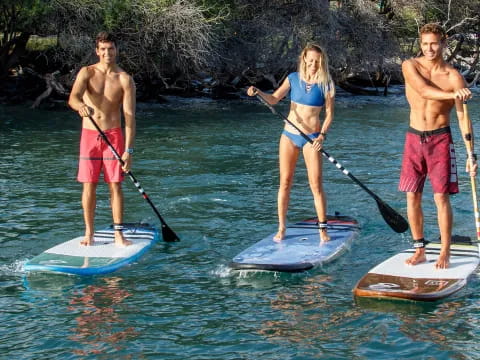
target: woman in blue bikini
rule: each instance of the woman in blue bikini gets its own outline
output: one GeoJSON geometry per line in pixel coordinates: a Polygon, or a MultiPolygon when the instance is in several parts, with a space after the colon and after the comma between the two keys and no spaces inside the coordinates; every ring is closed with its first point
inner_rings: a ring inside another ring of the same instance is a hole
{"type": "Polygon", "coordinates": [[[328,69],[328,58],[324,50],[318,45],[310,44],[303,49],[299,57],[298,71],[290,74],[273,94],[267,94],[252,86],[246,91],[249,96],[259,95],[272,105],[276,104],[290,92],[291,105],[288,119],[297,126],[313,140],[313,144],[308,143],[295,128],[286,123],[279,144],[280,183],[278,195],[278,206],[279,228],[274,240],[279,241],[284,238],[286,229],[286,217],[297,159],[301,149],[305,160],[310,187],[314,198],[314,202],[319,222],[320,239],[327,242],[330,238],[327,232],[326,197],[323,190],[322,171],[322,156],[320,152],[333,119],[335,88],[328,69]],[[325,106],[325,118],[322,124],[320,120],[320,112],[325,106]]]}

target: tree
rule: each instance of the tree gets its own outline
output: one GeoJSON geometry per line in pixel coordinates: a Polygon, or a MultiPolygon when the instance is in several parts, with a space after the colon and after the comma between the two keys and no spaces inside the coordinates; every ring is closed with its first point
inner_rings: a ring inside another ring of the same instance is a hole
{"type": "Polygon", "coordinates": [[[25,52],[26,46],[29,39],[32,34],[41,33],[48,25],[41,20],[49,13],[50,9],[47,1],[37,0],[0,0],[0,29],[1,33],[0,40],[0,78],[5,77],[10,69],[17,65],[21,57],[25,52]]]}
{"type": "Polygon", "coordinates": [[[207,18],[206,14],[209,9],[201,7],[190,1],[182,0],[114,0],[107,2],[100,0],[53,0],[56,13],[61,22],[59,33],[59,47],[57,55],[70,65],[83,65],[94,60],[93,51],[94,37],[100,30],[106,30],[115,34],[119,41],[121,64],[130,72],[140,77],[161,79],[166,88],[176,81],[172,76],[178,77],[187,76],[194,71],[208,66],[215,58],[215,34],[212,26],[219,21],[220,16],[217,12],[207,18]]]}

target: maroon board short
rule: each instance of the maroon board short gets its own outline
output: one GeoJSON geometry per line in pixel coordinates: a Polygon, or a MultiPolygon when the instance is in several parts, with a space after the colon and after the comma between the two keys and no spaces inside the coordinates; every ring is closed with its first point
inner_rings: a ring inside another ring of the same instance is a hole
{"type": "Polygon", "coordinates": [[[446,127],[430,131],[419,131],[409,127],[406,137],[399,186],[399,190],[405,192],[422,192],[427,174],[428,176],[434,193],[443,193],[454,194],[459,192],[455,152],[451,134],[450,127],[446,127]]]}

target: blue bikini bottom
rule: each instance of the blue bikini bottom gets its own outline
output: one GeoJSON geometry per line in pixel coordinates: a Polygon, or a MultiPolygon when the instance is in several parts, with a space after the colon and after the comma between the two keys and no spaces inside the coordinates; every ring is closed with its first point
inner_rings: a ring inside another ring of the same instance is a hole
{"type": "MultiPolygon", "coordinates": [[[[282,134],[286,136],[293,142],[295,146],[299,148],[303,148],[308,141],[301,135],[289,132],[290,131],[284,130],[283,130],[282,134]]],[[[314,132],[316,133],[307,134],[308,137],[313,140],[319,136],[321,132],[314,132]]]]}

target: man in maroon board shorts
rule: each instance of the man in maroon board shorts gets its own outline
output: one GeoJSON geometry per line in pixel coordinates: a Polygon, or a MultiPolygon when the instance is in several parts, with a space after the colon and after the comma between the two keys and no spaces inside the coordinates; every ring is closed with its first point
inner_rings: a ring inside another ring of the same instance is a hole
{"type": "Polygon", "coordinates": [[[436,207],[441,239],[441,250],[435,267],[439,269],[449,268],[450,247],[453,217],[449,196],[458,192],[458,184],[455,153],[450,130],[450,111],[455,107],[461,133],[465,143],[471,138],[472,152],[468,153],[467,170],[471,176],[476,176],[477,167],[476,156],[473,152],[473,134],[470,134],[471,125],[463,110],[463,102],[472,97],[461,74],[443,59],[443,51],[446,45],[446,34],[442,27],[436,24],[426,24],[420,30],[420,44],[422,56],[404,61],[402,67],[405,83],[406,96],[410,106],[410,126],[406,135],[399,190],[407,193],[407,212],[415,249],[414,255],[405,262],[410,265],[415,265],[426,261],[425,250],[426,241],[423,234],[424,217],[421,204],[423,188],[427,174],[432,186],[436,207]],[[470,167],[470,159],[474,165],[470,167]]]}
{"type": "Polygon", "coordinates": [[[83,183],[82,205],[84,213],[85,227],[85,236],[80,244],[89,246],[93,244],[94,224],[94,215],[96,204],[96,190],[100,174],[103,169],[105,183],[109,186],[115,234],[115,244],[119,246],[126,246],[132,243],[124,237],[122,232],[123,212],[123,195],[121,187],[125,172],[130,171],[136,126],[135,115],[135,86],[132,78],[116,64],[117,48],[115,40],[110,33],[102,32],[97,35],[96,42],[96,53],[99,58],[99,63],[84,67],[80,70],[73,85],[68,104],[74,110],[82,117],[82,132],[80,144],[80,153],[78,181],[83,183]],[[89,118],[91,116],[105,134],[124,162],[123,169],[89,118]],[[125,139],[121,127],[121,111],[122,107],[125,121],[125,139]]]}

